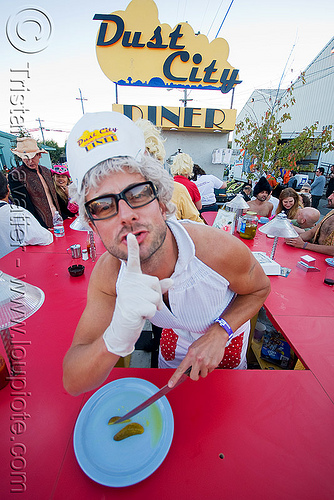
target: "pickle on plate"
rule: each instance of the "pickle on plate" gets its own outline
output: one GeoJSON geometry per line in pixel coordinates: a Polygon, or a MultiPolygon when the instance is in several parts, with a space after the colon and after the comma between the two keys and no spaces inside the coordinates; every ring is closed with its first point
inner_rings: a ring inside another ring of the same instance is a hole
{"type": "MultiPolygon", "coordinates": [[[[108,425],[113,425],[111,424],[117,423],[117,421],[122,417],[118,416],[114,416],[110,418],[108,422],[108,425]]],[[[126,420],[125,420],[121,423],[126,422],[130,422],[131,420],[132,419],[128,419],[126,420]]]]}
{"type": "Polygon", "coordinates": [[[116,441],[120,441],[124,439],[134,435],[141,434],[145,431],[144,430],[143,426],[137,423],[130,423],[123,428],[117,433],[115,435],[113,439],[116,441]]]}

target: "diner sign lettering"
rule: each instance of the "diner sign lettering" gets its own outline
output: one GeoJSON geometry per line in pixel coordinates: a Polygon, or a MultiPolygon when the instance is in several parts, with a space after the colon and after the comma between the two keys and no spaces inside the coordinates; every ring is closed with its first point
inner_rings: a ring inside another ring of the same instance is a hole
{"type": "Polygon", "coordinates": [[[99,64],[102,70],[109,79],[121,85],[160,87],[174,88],[217,89],[224,93],[228,93],[233,87],[241,82],[238,78],[239,70],[231,66],[228,62],[229,46],[225,39],[217,38],[210,42],[205,35],[195,34],[191,26],[186,23],[180,23],[173,29],[167,24],[160,24],[157,6],[153,0],[132,0],[125,11],[116,11],[111,14],[95,14],[93,19],[101,21],[96,42],[96,51],[99,64]]]}
{"type": "Polygon", "coordinates": [[[181,130],[207,132],[213,132],[217,131],[226,132],[234,130],[236,118],[236,110],[230,109],[218,109],[210,108],[206,109],[202,108],[154,106],[133,105],[113,104],[112,110],[120,113],[135,121],[141,118],[149,120],[155,125],[165,130],[176,129],[181,130]]]}

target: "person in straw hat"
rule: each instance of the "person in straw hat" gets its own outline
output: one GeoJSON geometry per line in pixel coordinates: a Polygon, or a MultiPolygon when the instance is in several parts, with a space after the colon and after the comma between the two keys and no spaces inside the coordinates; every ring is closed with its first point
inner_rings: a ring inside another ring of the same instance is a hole
{"type": "Polygon", "coordinates": [[[53,228],[53,217],[56,210],[60,213],[60,210],[54,185],[49,169],[39,164],[41,155],[46,153],[45,149],[40,149],[37,144],[36,140],[30,137],[17,138],[17,146],[11,151],[22,160],[22,165],[11,170],[8,176],[9,184],[13,199],[16,204],[25,208],[31,212],[44,228],[53,228]]]}

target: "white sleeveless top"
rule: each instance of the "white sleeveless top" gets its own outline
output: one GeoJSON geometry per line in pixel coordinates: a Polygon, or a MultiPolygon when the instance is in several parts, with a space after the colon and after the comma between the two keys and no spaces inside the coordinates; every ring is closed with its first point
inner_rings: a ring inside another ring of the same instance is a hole
{"type": "MultiPolygon", "coordinates": [[[[171,277],[174,285],[168,291],[170,310],[164,303],[162,311],[157,311],[154,317],[149,320],[158,327],[174,329],[175,333],[190,343],[198,339],[209,327],[217,317],[221,316],[236,294],[229,289],[229,282],[222,276],[209,267],[195,256],[195,246],[188,233],[183,226],[181,222],[194,223],[193,221],[178,221],[172,218],[166,222],[175,237],[178,249],[178,259],[176,263],[174,272],[171,277]]],[[[245,331],[248,326],[248,321],[233,333],[235,337],[245,331]]],[[[125,266],[122,261],[119,278],[125,266]]],[[[210,246],[208,242],[208,251],[210,251],[210,246]]]]}

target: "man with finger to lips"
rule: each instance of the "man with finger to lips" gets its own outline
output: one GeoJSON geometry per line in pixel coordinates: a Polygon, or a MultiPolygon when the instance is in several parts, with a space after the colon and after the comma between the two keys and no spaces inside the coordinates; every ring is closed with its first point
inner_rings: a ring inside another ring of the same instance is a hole
{"type": "Polygon", "coordinates": [[[170,202],[173,192],[173,179],[158,161],[146,154],[143,132],[130,120],[119,113],[104,112],[84,115],[74,127],[68,139],[67,152],[69,170],[77,191],[76,199],[81,213],[101,239],[106,249],[94,267],[88,287],[87,304],[76,329],[72,344],[64,359],[64,386],[69,393],[75,395],[101,386],[120,357],[131,353],[147,319],[163,329],[158,367],[175,368],[168,385],[173,386],[188,367],[192,367],[190,377],[194,380],[206,376],[218,366],[228,368],[246,368],[245,360],[249,331],[249,320],[258,312],[269,292],[269,280],[246,246],[241,241],[218,229],[188,221],[177,221],[173,213],[176,207],[170,202]]]}

